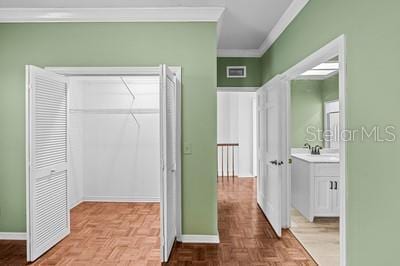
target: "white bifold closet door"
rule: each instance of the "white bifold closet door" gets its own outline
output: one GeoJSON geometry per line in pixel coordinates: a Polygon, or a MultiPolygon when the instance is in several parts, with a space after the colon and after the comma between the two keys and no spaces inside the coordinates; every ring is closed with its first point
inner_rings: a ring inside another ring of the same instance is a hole
{"type": "Polygon", "coordinates": [[[177,233],[176,209],[177,195],[176,186],[177,180],[177,152],[176,148],[177,132],[177,114],[176,110],[177,102],[177,89],[176,78],[174,74],[166,65],[161,65],[160,88],[160,120],[161,142],[161,204],[161,214],[163,221],[161,227],[161,257],[162,261],[168,261],[177,233]]]}
{"type": "Polygon", "coordinates": [[[28,91],[27,100],[27,223],[27,261],[34,261],[70,233],[70,221],[68,204],[67,165],[68,158],[67,149],[68,103],[67,79],[63,76],[32,66],[27,66],[27,87],[28,91]]]}

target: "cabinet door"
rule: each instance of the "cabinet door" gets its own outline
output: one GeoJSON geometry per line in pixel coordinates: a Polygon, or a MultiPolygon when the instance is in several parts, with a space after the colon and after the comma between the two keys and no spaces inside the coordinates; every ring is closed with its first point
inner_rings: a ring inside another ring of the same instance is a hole
{"type": "Polygon", "coordinates": [[[332,195],[332,215],[337,216],[341,215],[340,214],[340,188],[339,177],[336,177],[331,179],[334,183],[334,189],[331,191],[332,195]]]}
{"type": "Polygon", "coordinates": [[[332,204],[332,194],[331,196],[332,178],[330,177],[315,177],[315,189],[314,193],[315,197],[314,205],[314,216],[319,216],[330,215],[332,211],[331,212],[332,204]]]}

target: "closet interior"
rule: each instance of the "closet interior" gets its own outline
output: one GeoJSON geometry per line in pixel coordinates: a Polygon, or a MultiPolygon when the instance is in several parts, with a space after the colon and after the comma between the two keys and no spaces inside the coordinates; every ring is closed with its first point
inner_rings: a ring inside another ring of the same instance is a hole
{"type": "Polygon", "coordinates": [[[87,68],[41,68],[31,65],[26,67],[27,81],[26,91],[27,99],[26,103],[27,117],[26,123],[27,153],[27,261],[34,261],[58,243],[69,246],[68,239],[62,240],[70,235],[92,238],[101,254],[103,245],[108,241],[118,245],[121,236],[132,242],[145,238],[147,244],[138,246],[142,253],[167,262],[175,241],[180,232],[180,166],[180,119],[180,67],[170,68],[165,65],[154,67],[103,68],[99,67],[87,68]],[[101,232],[111,238],[96,239],[101,232]]]}
{"type": "Polygon", "coordinates": [[[70,209],[83,201],[116,202],[160,202],[160,117],[159,102],[160,76],[143,75],[130,76],[69,76],[69,167],[70,171],[69,188],[69,203],[70,209]]]}

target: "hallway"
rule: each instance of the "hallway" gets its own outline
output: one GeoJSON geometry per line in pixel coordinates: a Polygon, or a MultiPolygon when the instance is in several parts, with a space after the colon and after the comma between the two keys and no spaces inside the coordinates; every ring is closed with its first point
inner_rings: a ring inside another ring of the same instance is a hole
{"type": "Polygon", "coordinates": [[[232,266],[239,265],[317,265],[289,230],[284,230],[283,235],[281,239],[277,239],[273,231],[256,203],[256,179],[252,178],[235,178],[234,183],[232,180],[223,182],[219,179],[218,186],[218,217],[220,245],[206,244],[177,244],[171,256],[169,265],[228,265],[232,266]]]}
{"type": "MultiPolygon", "coordinates": [[[[282,239],[277,239],[272,229],[256,204],[256,184],[254,178],[235,178],[235,182],[223,180],[218,182],[218,208],[220,244],[188,244],[176,243],[168,265],[227,265],[231,266],[240,265],[316,265],[312,259],[301,245],[288,230],[284,230],[282,239]]],[[[145,204],[129,204],[85,203],[72,210],[73,222],[71,235],[37,261],[34,265],[133,265],[138,266],[159,264],[159,239],[158,204],[153,204],[151,208],[143,208],[145,204]],[[142,227],[141,231],[137,230],[137,218],[147,228],[142,227]],[[117,215],[122,219],[115,219],[117,215]]],[[[0,241],[0,265],[25,265],[25,241],[0,241]]]]}

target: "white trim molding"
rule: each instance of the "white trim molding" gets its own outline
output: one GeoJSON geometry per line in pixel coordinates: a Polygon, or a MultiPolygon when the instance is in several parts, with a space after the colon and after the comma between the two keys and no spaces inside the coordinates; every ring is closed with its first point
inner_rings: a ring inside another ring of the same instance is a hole
{"type": "Polygon", "coordinates": [[[83,202],[131,202],[145,203],[148,202],[160,202],[160,198],[158,197],[123,197],[105,196],[85,196],[83,200],[83,202]]]}
{"type": "Polygon", "coordinates": [[[218,22],[220,19],[225,9],[224,7],[157,7],[153,8],[0,8],[0,23],[47,22],[218,22]]]}
{"type": "Polygon", "coordinates": [[[311,0],[294,0],[289,6],[275,25],[269,33],[266,38],[258,49],[218,49],[218,57],[259,57],[263,56],[266,51],[268,50],[284,31],[295,18],[303,9],[307,4],[311,0]]]}
{"type": "Polygon", "coordinates": [[[220,92],[255,92],[260,88],[258,87],[217,87],[217,91],[220,92]]]}
{"type": "Polygon", "coordinates": [[[26,237],[28,235],[24,232],[0,232],[0,240],[26,240],[26,237]]]}
{"type": "Polygon", "coordinates": [[[70,204],[69,208],[70,210],[76,207],[82,203],[83,203],[83,200],[81,199],[76,202],[72,204],[70,204]]]}
{"type": "Polygon", "coordinates": [[[295,18],[303,9],[310,0],[294,0],[278,21],[270,32],[267,37],[259,48],[260,56],[262,56],[272,45],[279,37],[289,25],[295,18]]]}
{"type": "Polygon", "coordinates": [[[220,235],[190,235],[182,234],[178,240],[178,241],[184,243],[205,243],[216,244],[220,243],[219,236],[220,235]]]}

